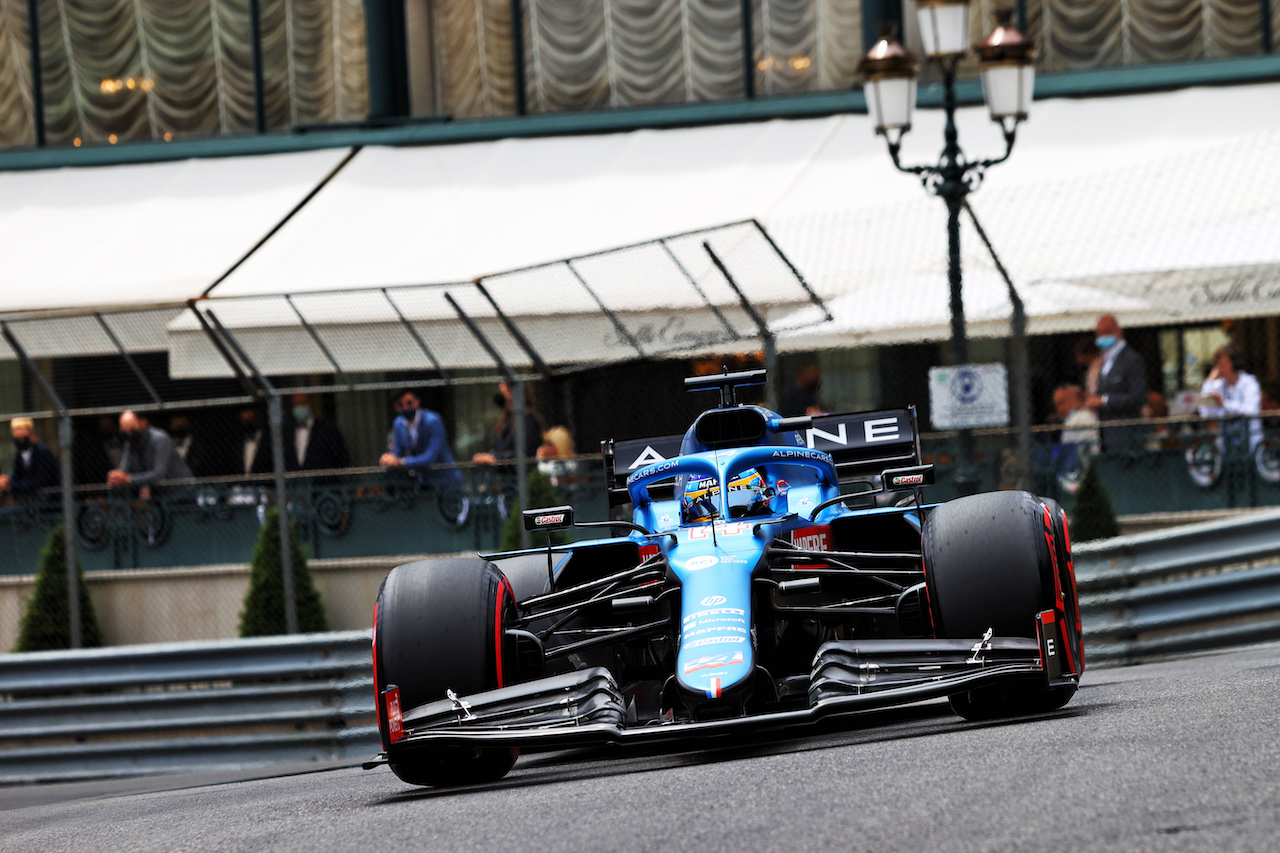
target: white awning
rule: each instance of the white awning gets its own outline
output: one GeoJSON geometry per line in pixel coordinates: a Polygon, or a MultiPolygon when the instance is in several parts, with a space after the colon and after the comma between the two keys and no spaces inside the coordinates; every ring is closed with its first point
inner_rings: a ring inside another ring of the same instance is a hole
{"type": "Polygon", "coordinates": [[[117,166],[0,173],[0,255],[6,285],[0,292],[0,314],[36,309],[158,304],[198,297],[288,213],[348,154],[347,148],[299,153],[117,166]]]}
{"type": "Polygon", "coordinates": [[[213,293],[218,297],[458,281],[749,218],[766,212],[786,193],[840,125],[840,118],[809,121],[780,121],[662,131],[646,130],[607,135],[529,139],[411,148],[366,147],[307,206],[213,293]]]}
{"type": "MultiPolygon", "coordinates": [[[[462,280],[751,217],[759,220],[836,316],[826,324],[784,273],[760,274],[751,295],[791,349],[946,338],[948,331],[945,206],[914,178],[896,171],[864,115],[820,119],[417,148],[366,148],[289,223],[213,292],[212,308],[238,297],[462,280]]],[[[1038,101],[1008,161],[990,169],[971,201],[1026,302],[1032,332],[1085,330],[1105,311],[1136,325],[1280,311],[1280,83],[1104,98],[1038,101]]],[[[687,283],[651,255],[624,263],[625,253],[577,266],[610,301],[615,317],[606,316],[563,266],[485,279],[503,310],[551,364],[620,357],[616,318],[653,336],[673,322],[689,323],[688,351],[726,349],[726,325],[745,338],[753,328],[694,243],[684,257],[712,298],[692,303],[687,283]]],[[[301,297],[320,335],[338,340],[334,355],[351,370],[427,367],[422,351],[376,292],[322,306],[317,295],[301,297]]],[[[973,334],[1006,334],[1010,309],[1003,285],[969,221],[963,221],[962,249],[967,313],[973,334]]],[[[284,302],[280,326],[227,306],[230,327],[243,326],[272,371],[326,370],[324,358],[284,302]]],[[[489,363],[435,295],[404,312],[446,368],[489,363]]],[[[981,108],[958,113],[961,144],[973,159],[1001,154],[1004,142],[981,108]]],[[[904,163],[934,163],[942,131],[939,111],[921,111],[901,153],[904,163]]],[[[220,359],[191,342],[170,364],[182,376],[224,371],[220,359]]],[[[515,365],[529,362],[483,299],[473,299],[476,315],[515,365]]],[[[756,262],[735,258],[729,267],[749,279],[756,262]]],[[[189,316],[172,325],[175,336],[195,332],[189,316]]]]}
{"type": "MultiPolygon", "coordinates": [[[[0,173],[0,316],[18,317],[22,312],[173,304],[198,297],[259,241],[349,154],[348,148],[300,153],[117,166],[0,173]]],[[[33,356],[115,353],[115,347],[93,317],[11,321],[14,332],[33,356]]],[[[174,312],[108,315],[114,334],[132,351],[166,349],[165,324],[174,312]]],[[[12,358],[9,348],[0,341],[0,358],[12,358]]]]}
{"type": "MultiPolygon", "coordinates": [[[[945,209],[912,178],[894,170],[866,115],[827,118],[563,138],[528,139],[417,148],[366,148],[303,210],[214,292],[226,296],[455,281],[753,217],[760,219],[826,298],[918,274],[945,272],[945,209]]],[[[1149,245],[1144,269],[1163,269],[1161,245],[1178,244],[1177,266],[1220,267],[1280,260],[1280,240],[1266,238],[1280,211],[1280,83],[1078,100],[1037,101],[1009,161],[992,168],[973,203],[1017,282],[1103,274],[1108,263],[1137,262],[1129,254],[1149,245]],[[1257,216],[1257,229],[1237,233],[1233,223],[1257,216]],[[1227,241],[1213,237],[1216,228],[1237,235],[1227,241]]],[[[1003,152],[1002,138],[983,108],[966,108],[958,114],[961,144],[973,160],[1003,152]]],[[[942,135],[940,111],[919,111],[902,153],[904,163],[935,162],[942,135]]],[[[991,268],[980,245],[966,239],[965,264],[991,268]]]]}
{"type": "MultiPolygon", "coordinates": [[[[770,322],[813,298],[755,223],[739,223],[561,263],[511,272],[471,283],[220,298],[201,301],[200,309],[230,331],[258,369],[267,373],[366,372],[394,370],[495,368],[495,360],[466,325],[474,322],[505,364],[523,368],[540,362],[559,367],[661,356],[713,348],[755,347],[759,329],[741,301],[770,322]],[[709,245],[734,276],[732,284],[718,269],[706,249],[709,245]]],[[[170,323],[170,374],[177,378],[229,375],[230,369],[194,314],[186,310],[170,323]]]]}
{"type": "MultiPolygon", "coordinates": [[[[825,323],[815,307],[805,307],[780,319],[777,325],[789,329],[778,336],[779,349],[790,351],[945,340],[950,337],[949,285],[945,275],[924,274],[886,283],[833,299],[827,304],[834,317],[825,323]]],[[[1029,334],[1047,334],[1092,328],[1102,312],[1129,317],[1152,317],[1163,313],[1148,301],[1109,290],[1061,281],[1045,281],[1019,287],[1029,334]]],[[[964,277],[966,328],[970,337],[1000,337],[1009,335],[1013,311],[1005,282],[994,270],[974,269],[964,277]]]]}

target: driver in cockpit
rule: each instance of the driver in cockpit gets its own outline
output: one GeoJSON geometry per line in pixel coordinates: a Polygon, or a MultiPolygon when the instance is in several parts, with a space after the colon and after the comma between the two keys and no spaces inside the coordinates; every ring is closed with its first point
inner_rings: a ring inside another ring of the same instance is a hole
{"type": "MultiPolygon", "coordinates": [[[[768,487],[759,469],[754,468],[738,474],[730,480],[728,488],[728,515],[732,519],[772,515],[775,511],[770,502],[775,495],[775,490],[768,487]]],[[[709,521],[719,516],[719,483],[715,477],[698,477],[691,475],[685,480],[681,502],[682,524],[688,524],[709,521]]]]}

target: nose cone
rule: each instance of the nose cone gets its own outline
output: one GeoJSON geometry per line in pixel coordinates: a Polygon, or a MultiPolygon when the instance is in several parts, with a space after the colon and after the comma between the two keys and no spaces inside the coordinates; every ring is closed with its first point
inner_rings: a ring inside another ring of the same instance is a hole
{"type": "Polygon", "coordinates": [[[742,693],[754,669],[754,656],[750,631],[750,568],[745,563],[725,562],[721,558],[708,555],[686,561],[682,592],[682,615],[679,652],[677,658],[677,680],[690,705],[696,705],[698,701],[727,699],[742,693]]]}

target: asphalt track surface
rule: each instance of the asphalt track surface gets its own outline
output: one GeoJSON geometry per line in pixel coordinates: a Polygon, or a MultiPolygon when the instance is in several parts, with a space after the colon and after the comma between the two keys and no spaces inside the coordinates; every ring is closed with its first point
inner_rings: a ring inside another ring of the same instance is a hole
{"type": "Polygon", "coordinates": [[[590,751],[524,757],[501,784],[444,792],[403,785],[384,767],[370,772],[350,767],[266,778],[230,774],[0,789],[0,851],[122,850],[389,851],[717,851],[980,850],[1077,851],[1280,851],[1280,643],[1130,668],[1091,671],[1072,705],[1055,715],[990,724],[965,723],[937,703],[865,716],[808,736],[715,748],[618,753],[590,751]]]}

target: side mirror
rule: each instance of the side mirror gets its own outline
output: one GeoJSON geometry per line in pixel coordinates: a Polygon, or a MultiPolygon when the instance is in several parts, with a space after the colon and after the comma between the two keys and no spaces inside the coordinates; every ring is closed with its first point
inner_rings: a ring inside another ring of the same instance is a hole
{"type": "Polygon", "coordinates": [[[885,490],[910,489],[935,483],[934,466],[930,464],[915,466],[883,470],[882,474],[885,490]]]}
{"type": "Polygon", "coordinates": [[[522,511],[525,531],[547,531],[568,529],[574,526],[574,509],[568,505],[556,507],[532,509],[522,511]]]}

